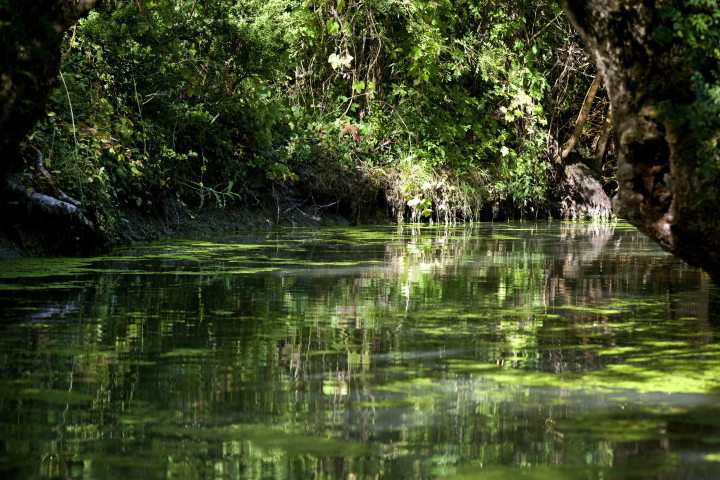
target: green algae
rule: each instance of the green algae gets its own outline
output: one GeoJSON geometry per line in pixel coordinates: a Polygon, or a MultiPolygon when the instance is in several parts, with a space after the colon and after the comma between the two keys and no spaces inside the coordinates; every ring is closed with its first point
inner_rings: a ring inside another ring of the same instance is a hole
{"type": "Polygon", "coordinates": [[[0,290],[16,290],[29,291],[34,290],[38,291],[57,290],[63,290],[76,289],[82,286],[85,282],[81,280],[76,281],[56,282],[43,283],[39,285],[30,285],[23,283],[4,283],[0,282],[0,290]]]}
{"type": "Polygon", "coordinates": [[[220,442],[249,441],[261,448],[272,450],[281,450],[292,455],[312,455],[322,457],[343,457],[349,455],[363,455],[370,452],[369,445],[355,442],[342,442],[331,439],[299,434],[289,433],[262,426],[246,425],[231,425],[233,426],[199,429],[185,428],[165,426],[153,428],[153,432],[168,436],[181,436],[209,442],[220,442]]]}
{"type": "Polygon", "coordinates": [[[48,404],[71,405],[78,405],[90,403],[94,400],[94,396],[76,392],[62,390],[58,390],[34,388],[19,388],[9,385],[5,381],[0,384],[2,388],[2,397],[5,398],[20,401],[38,401],[48,404]]]}
{"type": "MultiPolygon", "coordinates": [[[[621,223],[611,225],[526,223],[522,224],[477,224],[471,227],[417,226],[399,228],[298,229],[282,234],[208,237],[132,247],[101,258],[76,259],[44,269],[41,262],[20,268],[18,276],[3,277],[4,335],[0,337],[0,421],[0,469],[16,468],[28,477],[39,471],[43,457],[65,466],[84,462],[88,478],[400,478],[640,478],[660,472],[689,471],[688,478],[720,474],[716,439],[720,434],[720,350],[712,304],[713,289],[697,271],[678,271],[679,264],[621,223]],[[17,460],[31,451],[33,461],[17,460]]],[[[58,467],[59,477],[80,478],[70,467],[58,467]]]]}
{"type": "Polygon", "coordinates": [[[185,357],[202,356],[206,356],[212,353],[212,350],[200,349],[189,349],[177,349],[170,352],[167,352],[160,355],[162,357],[185,357]]]}
{"type": "Polygon", "coordinates": [[[93,263],[92,259],[82,258],[27,258],[21,259],[4,260],[0,261],[0,279],[10,279],[29,278],[59,276],[68,276],[81,275],[87,272],[85,268],[93,263]]]}

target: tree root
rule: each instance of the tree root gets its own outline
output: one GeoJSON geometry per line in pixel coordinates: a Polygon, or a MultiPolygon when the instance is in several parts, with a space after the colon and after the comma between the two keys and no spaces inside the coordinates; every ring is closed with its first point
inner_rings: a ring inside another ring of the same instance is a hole
{"type": "MultiPolygon", "coordinates": [[[[26,206],[28,218],[39,217],[46,219],[56,219],[76,225],[81,226],[83,230],[88,230],[94,234],[95,230],[92,222],[87,219],[81,212],[79,207],[72,203],[56,199],[47,195],[35,192],[30,188],[26,187],[17,181],[17,177],[13,177],[8,183],[6,187],[6,192],[16,199],[16,202],[26,206]]],[[[72,201],[80,203],[69,197],[65,197],[72,201]]]]}
{"type": "Polygon", "coordinates": [[[36,153],[36,170],[40,173],[51,189],[53,193],[53,197],[58,200],[74,206],[78,208],[81,207],[81,203],[78,201],[68,196],[58,188],[51,175],[44,167],[42,152],[36,147],[32,146],[36,153]]]}
{"type": "Polygon", "coordinates": [[[44,253],[66,254],[89,253],[95,250],[99,243],[99,238],[91,221],[82,213],[81,203],[67,195],[58,188],[49,172],[45,169],[40,151],[36,149],[36,168],[39,180],[46,184],[52,196],[38,192],[23,184],[23,174],[16,174],[8,180],[2,193],[5,228],[15,232],[26,248],[44,253]]]}

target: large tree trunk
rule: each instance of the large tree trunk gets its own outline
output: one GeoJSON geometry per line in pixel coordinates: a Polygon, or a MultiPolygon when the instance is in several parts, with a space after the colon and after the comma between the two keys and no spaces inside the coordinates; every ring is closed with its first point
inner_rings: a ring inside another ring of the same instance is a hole
{"type": "Polygon", "coordinates": [[[66,0],[5,0],[0,7],[0,80],[0,148],[2,152],[0,159],[0,183],[5,184],[11,174],[19,168],[19,145],[44,112],[47,99],[52,91],[58,84],[61,56],[60,48],[63,37],[68,28],[98,4],[100,0],[75,0],[70,3],[66,0]]]}
{"type": "Polygon", "coordinates": [[[618,159],[618,176],[619,190],[614,200],[614,207],[619,216],[626,219],[644,233],[659,243],[662,248],[678,256],[692,265],[706,270],[716,282],[720,279],[720,199],[710,183],[697,173],[698,160],[693,153],[694,140],[688,124],[678,126],[668,121],[661,121],[657,115],[660,102],[671,99],[675,104],[691,104],[695,98],[691,88],[680,89],[673,85],[670,72],[678,73],[678,59],[683,58],[682,46],[678,44],[662,47],[652,39],[657,26],[664,23],[658,12],[664,4],[659,0],[641,2],[629,0],[559,0],[562,8],[579,33],[605,82],[612,105],[615,142],[618,159]]]}
{"type": "Polygon", "coordinates": [[[42,165],[41,155],[37,161],[38,172],[49,185],[51,196],[35,192],[25,181],[29,178],[21,173],[25,165],[19,147],[29,132],[45,112],[46,102],[53,89],[58,86],[61,57],[60,48],[63,36],[70,26],[97,5],[100,0],[5,0],[0,3],[0,193],[1,209],[4,213],[0,227],[12,230],[28,246],[29,236],[35,245],[40,238],[38,249],[60,253],[73,253],[79,249],[86,252],[97,240],[93,226],[82,213],[80,204],[60,191],[42,165]],[[56,248],[59,240],[67,237],[74,241],[65,248],[56,248]]]}

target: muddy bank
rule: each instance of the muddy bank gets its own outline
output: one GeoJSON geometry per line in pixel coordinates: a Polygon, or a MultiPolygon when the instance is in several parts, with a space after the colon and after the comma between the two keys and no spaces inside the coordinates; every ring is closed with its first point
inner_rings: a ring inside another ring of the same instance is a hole
{"type": "MultiPolygon", "coordinates": [[[[0,259],[28,256],[64,256],[87,255],[122,245],[208,233],[239,231],[257,232],[292,227],[346,226],[352,224],[390,224],[405,220],[431,222],[498,221],[521,219],[609,220],[612,216],[612,203],[600,178],[580,162],[561,165],[547,165],[548,185],[545,199],[533,205],[520,206],[511,198],[500,198],[488,201],[479,200],[474,208],[463,198],[455,199],[458,206],[463,200],[465,206],[451,211],[446,207],[459,189],[450,187],[449,194],[440,188],[425,193],[432,196],[429,206],[432,213],[425,219],[409,206],[404,194],[398,191],[399,182],[385,184],[373,181],[367,172],[339,172],[332,176],[316,174],[310,177],[315,181],[269,189],[259,183],[246,190],[242,198],[221,206],[216,201],[206,201],[194,206],[180,199],[170,198],[157,203],[152,210],[142,211],[127,206],[115,208],[115,225],[106,232],[95,230],[92,237],[61,222],[39,218],[29,203],[25,210],[22,202],[13,202],[14,214],[6,217],[0,226],[0,259]]],[[[447,187],[449,179],[435,179],[435,185],[447,187]]]]}
{"type": "Polygon", "coordinates": [[[200,209],[193,209],[180,200],[172,200],[163,205],[164,216],[153,215],[147,216],[130,209],[120,212],[115,238],[108,244],[112,246],[204,233],[239,231],[260,231],[291,227],[348,226],[349,222],[342,215],[332,212],[319,212],[311,206],[300,208],[292,208],[277,212],[272,212],[259,206],[253,206],[241,203],[231,204],[224,207],[211,206],[200,209]]]}
{"type": "MultiPolygon", "coordinates": [[[[283,192],[274,192],[259,199],[249,195],[253,202],[239,201],[222,206],[206,204],[201,208],[191,206],[179,199],[169,199],[151,212],[143,212],[130,208],[120,208],[117,212],[117,223],[112,233],[101,236],[97,250],[109,251],[114,247],[163,239],[169,239],[206,233],[234,232],[243,231],[254,232],[296,227],[322,227],[351,225],[346,216],[339,212],[339,205],[334,202],[318,205],[310,198],[305,198],[293,189],[283,192]]],[[[71,251],[64,236],[54,236],[44,223],[33,222],[30,218],[15,219],[11,224],[5,224],[0,231],[0,259],[7,259],[50,255],[70,256],[80,254],[81,250],[71,251]]],[[[390,224],[392,219],[377,210],[375,215],[364,217],[364,224],[390,224]]]]}

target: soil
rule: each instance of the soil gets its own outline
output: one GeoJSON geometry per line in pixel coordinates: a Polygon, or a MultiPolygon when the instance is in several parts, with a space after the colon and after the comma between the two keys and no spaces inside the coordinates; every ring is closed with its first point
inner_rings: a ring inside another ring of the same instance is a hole
{"type": "MultiPolygon", "coordinates": [[[[397,220],[392,218],[388,208],[383,208],[381,195],[376,194],[365,200],[364,214],[360,214],[357,198],[320,201],[316,203],[316,197],[298,189],[287,188],[262,192],[258,189],[249,192],[246,199],[222,206],[206,201],[204,206],[192,206],[179,199],[169,199],[149,213],[128,207],[118,208],[116,225],[113,232],[93,241],[102,250],[108,251],[117,246],[209,233],[249,231],[253,232],[298,227],[346,226],[352,223],[369,224],[394,224],[397,220]]],[[[611,217],[611,202],[598,178],[585,166],[578,164],[552,166],[547,201],[547,214],[552,217],[578,220],[593,219],[602,221],[611,217]]],[[[5,222],[4,228],[0,225],[0,260],[33,256],[49,256],[90,254],[82,248],[83,240],[72,235],[69,241],[59,233],[50,231],[63,225],[54,225],[49,231],[47,222],[38,222],[19,211],[12,222],[5,222]],[[73,245],[76,240],[79,246],[73,245]]],[[[499,206],[488,205],[488,218],[519,218],[514,207],[508,204],[504,215],[499,215],[499,206]]]]}
{"type": "MultiPolygon", "coordinates": [[[[229,203],[223,206],[205,204],[202,208],[189,206],[181,200],[171,199],[154,212],[144,213],[127,207],[119,209],[117,224],[112,236],[106,235],[101,249],[106,251],[119,246],[206,233],[233,232],[244,231],[253,232],[298,227],[346,226],[351,224],[344,215],[337,212],[336,204],[317,205],[310,199],[306,199],[295,190],[281,192],[271,192],[253,204],[243,202],[229,203]]],[[[36,256],[55,255],[59,253],[48,247],[46,236],[34,235],[20,223],[0,229],[0,260],[36,256]]],[[[391,224],[390,218],[379,213],[374,217],[366,218],[363,223],[370,224],[391,224]]]]}

